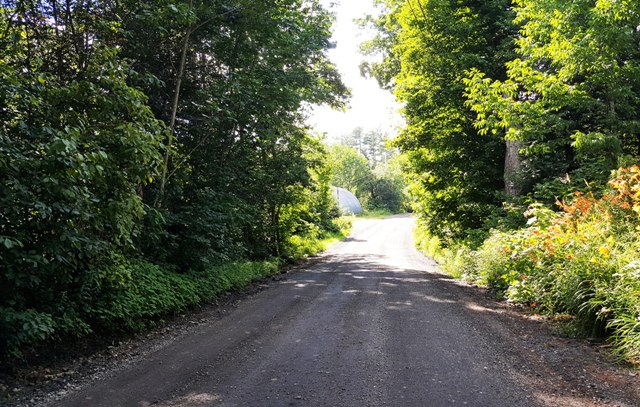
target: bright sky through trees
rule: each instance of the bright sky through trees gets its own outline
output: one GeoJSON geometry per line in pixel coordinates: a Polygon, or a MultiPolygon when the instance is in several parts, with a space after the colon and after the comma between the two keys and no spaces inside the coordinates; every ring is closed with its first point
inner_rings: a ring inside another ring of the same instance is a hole
{"type": "Polygon", "coordinates": [[[359,52],[359,44],[374,35],[360,29],[353,20],[376,12],[371,0],[323,0],[324,5],[337,15],[337,20],[334,26],[332,40],[336,43],[336,47],[329,52],[330,59],[335,63],[342,76],[344,83],[352,90],[352,96],[347,112],[336,111],[327,106],[315,107],[308,122],[318,133],[326,133],[330,141],[335,140],[341,135],[350,133],[355,127],[361,127],[367,130],[380,129],[394,134],[394,130],[401,122],[401,118],[397,112],[398,108],[391,93],[380,89],[374,79],[366,79],[361,76],[359,70],[359,65],[364,57],[359,52]]]}

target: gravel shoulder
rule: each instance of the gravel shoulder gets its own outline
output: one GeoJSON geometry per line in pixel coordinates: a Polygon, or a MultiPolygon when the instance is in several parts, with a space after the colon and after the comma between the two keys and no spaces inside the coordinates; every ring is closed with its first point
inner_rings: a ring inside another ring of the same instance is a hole
{"type": "Polygon", "coordinates": [[[460,283],[439,272],[435,263],[414,250],[411,235],[413,218],[393,217],[385,220],[358,220],[350,238],[321,255],[283,275],[255,284],[250,290],[229,297],[138,338],[119,342],[90,356],[24,372],[20,381],[3,378],[0,384],[10,396],[2,405],[13,406],[146,406],[386,406],[456,406],[640,406],[640,379],[637,371],[614,364],[606,346],[562,337],[551,322],[506,303],[493,300],[487,291],[460,283]]]}

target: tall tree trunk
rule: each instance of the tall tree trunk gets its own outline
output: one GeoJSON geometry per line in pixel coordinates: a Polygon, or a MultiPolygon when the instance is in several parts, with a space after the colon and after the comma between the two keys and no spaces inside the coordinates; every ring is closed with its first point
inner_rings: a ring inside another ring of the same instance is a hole
{"type": "Polygon", "coordinates": [[[519,153],[523,146],[523,142],[519,140],[512,140],[506,139],[506,151],[504,167],[504,173],[505,193],[510,197],[516,197],[521,195],[523,191],[523,186],[522,173],[523,165],[519,153]]]}
{"type": "Polygon", "coordinates": [[[182,48],[175,87],[169,126],[169,137],[167,142],[162,171],[159,192],[155,199],[154,206],[157,207],[161,204],[165,189],[167,180],[168,168],[171,156],[171,150],[173,146],[173,142],[175,137],[175,126],[182,82],[185,66],[190,37],[193,31],[193,27],[190,27],[185,36],[182,48]]]}
{"type": "MultiPolygon", "coordinates": [[[[218,18],[238,11],[238,8],[232,8],[232,9],[203,21],[198,24],[194,23],[187,29],[182,47],[180,60],[177,75],[169,126],[169,136],[164,157],[159,192],[154,201],[154,207],[159,207],[162,201],[168,179],[171,174],[168,173],[168,169],[171,159],[171,151],[175,137],[175,125],[179,104],[182,82],[186,65],[186,59],[190,41],[193,34],[202,27],[218,18]]],[[[194,6],[193,1],[190,1],[189,10],[193,10],[194,6]]]]}

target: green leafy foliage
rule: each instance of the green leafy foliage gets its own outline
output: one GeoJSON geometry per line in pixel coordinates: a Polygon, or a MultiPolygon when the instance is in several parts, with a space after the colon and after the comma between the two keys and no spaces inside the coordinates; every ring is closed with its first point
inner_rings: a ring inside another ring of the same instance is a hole
{"type": "Polygon", "coordinates": [[[380,210],[392,213],[398,213],[406,209],[405,182],[402,172],[401,157],[392,149],[387,146],[388,140],[379,130],[367,132],[360,128],[356,128],[351,134],[343,137],[342,144],[333,145],[328,149],[329,166],[331,170],[331,185],[344,188],[354,193],[365,210],[380,210]]]}
{"type": "Polygon", "coordinates": [[[637,165],[618,171],[609,184],[609,188],[602,198],[577,193],[571,201],[561,204],[562,212],[556,213],[539,205],[528,210],[529,226],[516,231],[495,233],[472,255],[473,260],[465,263],[471,268],[466,277],[477,283],[493,287],[511,300],[531,307],[538,312],[572,315],[576,327],[584,334],[593,336],[608,333],[612,335],[619,351],[629,360],[638,361],[639,341],[637,323],[640,313],[640,293],[637,279],[639,211],[640,176],[637,165]]]}
{"type": "Polygon", "coordinates": [[[610,333],[618,348],[630,359],[638,361],[637,284],[633,273],[637,250],[635,164],[638,158],[640,67],[638,17],[640,10],[636,2],[570,0],[556,1],[519,0],[500,2],[385,0],[383,16],[368,20],[381,34],[363,47],[371,54],[381,53],[383,62],[363,64],[363,69],[395,92],[398,99],[404,103],[407,125],[396,143],[406,157],[413,205],[420,218],[417,240],[422,249],[437,258],[445,269],[464,279],[491,286],[512,300],[548,313],[573,315],[576,327],[587,334],[610,333]],[[529,221],[521,216],[528,205],[529,221]],[[560,211],[552,205],[561,201],[560,211]],[[627,167],[612,175],[613,169],[627,167]]]}
{"type": "Polygon", "coordinates": [[[374,169],[383,166],[398,152],[388,146],[389,136],[379,129],[366,131],[360,127],[356,127],[351,133],[344,135],[340,138],[340,145],[350,147],[355,149],[366,158],[370,168],[374,169]]]}
{"type": "Polygon", "coordinates": [[[527,307],[534,312],[569,317],[574,333],[590,336],[609,335],[621,358],[636,363],[640,362],[640,332],[638,323],[640,316],[640,288],[638,276],[638,248],[640,243],[637,233],[640,223],[639,213],[640,179],[638,167],[632,166],[618,171],[609,183],[609,187],[602,198],[577,193],[570,202],[561,203],[562,212],[555,212],[536,203],[525,213],[528,218],[528,227],[507,232],[495,232],[475,251],[464,245],[450,245],[443,247],[439,239],[425,233],[425,228],[416,228],[416,242],[421,250],[439,261],[443,270],[470,283],[488,286],[509,300],[527,307]]]}
{"type": "Polygon", "coordinates": [[[295,234],[290,237],[284,255],[287,260],[294,261],[302,259],[316,254],[327,249],[332,244],[346,237],[352,226],[352,217],[348,216],[341,216],[341,217],[333,219],[332,223],[333,227],[328,231],[317,228],[308,230],[303,234],[295,234]]]}
{"type": "Polygon", "coordinates": [[[367,185],[367,194],[365,204],[368,210],[378,210],[387,211],[391,213],[399,213],[409,211],[409,199],[407,195],[405,177],[403,173],[404,156],[396,154],[377,165],[373,170],[373,178],[367,185]]]}
{"type": "Polygon", "coordinates": [[[507,138],[520,140],[524,144],[520,153],[525,161],[526,184],[538,200],[545,199],[549,203],[575,191],[586,191],[585,184],[605,185],[608,172],[618,167],[618,158],[624,153],[638,155],[638,122],[637,95],[640,88],[637,62],[640,57],[636,46],[639,36],[633,17],[639,13],[636,5],[612,2],[566,1],[541,2],[520,0],[516,2],[516,23],[520,24],[520,35],[516,40],[516,51],[519,57],[508,62],[508,80],[485,79],[485,74],[473,70],[468,81],[469,106],[478,113],[476,124],[484,133],[505,133],[507,138]]]}
{"type": "Polygon", "coordinates": [[[330,156],[330,166],[332,170],[331,184],[348,190],[358,197],[360,197],[362,192],[366,187],[366,183],[373,177],[368,161],[356,148],[342,145],[332,145],[329,150],[330,156]]]}
{"type": "MultiPolygon", "coordinates": [[[[157,78],[157,82],[140,82],[156,115],[174,128],[174,136],[168,140],[176,151],[166,155],[166,183],[152,185],[145,193],[146,202],[156,207],[166,222],[164,229],[156,223],[147,231],[169,251],[162,256],[183,270],[247,256],[257,259],[281,254],[290,234],[318,220],[313,210],[305,211],[305,199],[315,190],[313,174],[322,148],[307,133],[302,123],[301,106],[305,103],[324,103],[341,106],[347,91],[324,53],[329,45],[331,17],[316,1],[287,0],[275,3],[239,1],[232,4],[213,2],[124,2],[122,6],[125,10],[123,55],[136,59],[133,68],[157,78]],[[157,48],[148,48],[151,38],[161,38],[157,48]],[[173,9],[189,11],[186,19],[173,9]],[[173,66],[184,66],[178,73],[173,66]]],[[[326,226],[330,225],[324,209],[319,221],[326,226]]],[[[150,256],[155,255],[153,245],[144,250],[150,256]]]]}
{"type": "Polygon", "coordinates": [[[454,244],[450,242],[444,242],[438,237],[429,234],[426,228],[419,225],[414,231],[414,238],[417,248],[426,255],[438,261],[441,269],[452,276],[471,283],[475,279],[476,267],[476,252],[463,244],[454,244]]]}
{"type": "Polygon", "coordinates": [[[332,220],[338,214],[331,200],[324,148],[306,132],[301,108],[310,102],[341,107],[348,93],[327,55],[332,17],[317,1],[153,1],[77,2],[46,0],[34,2],[4,1],[0,7],[0,192],[0,353],[16,356],[31,346],[102,330],[137,330],[153,319],[188,308],[275,270],[262,261],[286,255],[294,236],[321,236],[327,231],[338,231],[332,220]]]}
{"type": "Polygon", "coordinates": [[[5,334],[2,343],[2,353],[8,355],[15,357],[20,355],[20,350],[23,346],[43,341],[51,337],[55,330],[55,324],[50,314],[38,312],[32,309],[18,311],[2,307],[0,310],[0,326],[5,334]]]}
{"type": "Polygon", "coordinates": [[[137,331],[162,318],[183,312],[197,305],[211,301],[226,292],[243,288],[255,280],[271,276],[279,271],[278,262],[258,262],[228,263],[222,266],[212,267],[200,272],[187,274],[178,274],[147,262],[138,262],[131,265],[130,277],[128,281],[112,286],[86,313],[95,331],[116,332],[128,332],[137,331]]]}
{"type": "Polygon", "coordinates": [[[370,52],[383,54],[383,62],[370,64],[366,68],[380,81],[393,88],[397,98],[404,106],[403,113],[407,124],[393,144],[405,155],[405,169],[408,175],[414,210],[421,218],[429,233],[444,239],[462,238],[468,230],[481,227],[484,219],[501,203],[502,182],[500,178],[504,159],[504,146],[500,137],[478,134],[471,111],[465,104],[464,72],[473,68],[485,69],[498,76],[504,75],[504,63],[511,47],[513,27],[508,1],[477,2],[473,1],[424,1],[385,1],[386,12],[372,24],[380,30],[380,36],[364,46],[370,52]]]}
{"type": "MultiPolygon", "coordinates": [[[[0,234],[4,243],[0,246],[0,306],[5,327],[0,342],[5,351],[17,354],[20,346],[68,334],[82,334],[90,330],[81,317],[83,305],[94,300],[103,283],[119,279],[124,254],[133,248],[132,241],[139,228],[138,222],[145,210],[137,190],[153,176],[159,163],[160,136],[163,128],[145,105],[145,95],[127,84],[128,65],[119,60],[115,49],[95,43],[79,52],[75,47],[77,38],[69,33],[61,33],[56,24],[64,24],[54,16],[55,25],[41,24],[36,10],[26,6],[14,12],[14,19],[7,19],[11,10],[5,5],[2,10],[3,44],[8,44],[0,64],[1,109],[0,114],[0,153],[2,157],[0,203],[0,234]],[[66,53],[64,64],[58,59],[66,53]],[[49,45],[55,52],[47,52],[49,45]]],[[[77,14],[67,15],[66,24],[78,23],[76,36],[89,35],[94,30],[93,21],[78,8],[77,14]]]]}

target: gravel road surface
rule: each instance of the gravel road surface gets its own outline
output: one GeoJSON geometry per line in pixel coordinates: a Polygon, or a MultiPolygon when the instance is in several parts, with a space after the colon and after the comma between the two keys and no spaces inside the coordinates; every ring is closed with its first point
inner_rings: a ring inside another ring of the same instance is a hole
{"type": "Polygon", "coordinates": [[[162,346],[143,353],[135,362],[121,366],[50,404],[58,406],[492,406],[640,406],[640,386],[637,374],[631,370],[612,365],[600,347],[554,335],[548,324],[509,305],[492,300],[483,290],[461,284],[439,272],[436,264],[415,251],[412,240],[413,217],[401,216],[378,220],[358,220],[351,237],[329,250],[317,261],[237,303],[230,312],[199,325],[162,346]]]}

